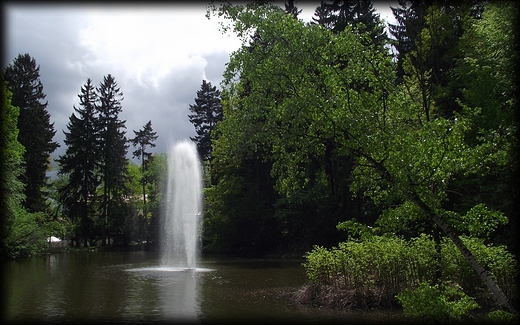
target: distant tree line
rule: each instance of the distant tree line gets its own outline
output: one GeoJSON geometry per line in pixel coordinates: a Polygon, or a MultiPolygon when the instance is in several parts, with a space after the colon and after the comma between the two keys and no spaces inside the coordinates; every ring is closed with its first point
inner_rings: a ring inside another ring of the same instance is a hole
{"type": "MultiPolygon", "coordinates": [[[[48,110],[36,60],[27,54],[17,56],[4,71],[2,78],[2,152],[1,197],[2,227],[1,258],[27,257],[40,253],[48,247],[46,240],[52,235],[69,242],[71,246],[85,247],[99,245],[127,244],[131,242],[157,242],[162,195],[164,190],[167,168],[167,155],[150,153],[158,137],[149,120],[140,130],[134,130],[134,138],[126,138],[126,121],[119,118],[122,109],[123,93],[112,75],[108,74],[96,88],[90,77],[81,88],[64,133],[65,153],[56,159],[58,166],[57,179],[50,179],[46,172],[51,169],[51,155],[58,145],[53,139],[55,132],[48,110]],[[130,143],[135,149],[131,155],[140,161],[140,167],[127,158],[130,143]]],[[[189,119],[193,124],[197,135],[191,139],[197,143],[198,153],[206,163],[211,159],[210,135],[223,116],[219,90],[208,81],[203,80],[194,104],[189,106],[189,119]]]]}
{"type": "Polygon", "coordinates": [[[70,116],[65,135],[66,152],[58,158],[58,179],[50,180],[46,173],[50,168],[50,155],[59,145],[53,141],[55,131],[50,119],[36,62],[28,53],[17,57],[4,71],[2,78],[2,139],[3,143],[2,176],[2,258],[24,257],[36,254],[47,247],[46,239],[52,235],[70,241],[71,245],[81,246],[118,244],[152,239],[152,214],[158,215],[158,177],[164,167],[154,164],[164,164],[165,159],[160,157],[154,162],[154,156],[147,150],[155,146],[154,142],[157,138],[150,121],[129,140],[126,137],[125,121],[119,118],[122,107],[123,94],[112,75],[107,75],[96,89],[88,78],[79,95],[79,105],[70,116]],[[132,154],[142,162],[140,168],[126,158],[130,142],[137,148],[132,154]]]}

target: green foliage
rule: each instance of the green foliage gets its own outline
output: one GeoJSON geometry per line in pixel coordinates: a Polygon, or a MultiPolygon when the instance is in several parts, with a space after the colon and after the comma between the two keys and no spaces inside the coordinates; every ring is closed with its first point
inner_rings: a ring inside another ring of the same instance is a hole
{"type": "Polygon", "coordinates": [[[327,1],[322,1],[315,11],[313,21],[331,30],[336,33],[343,31],[348,26],[352,26],[359,33],[369,33],[372,43],[378,46],[384,46],[388,40],[386,33],[384,29],[384,25],[379,18],[379,14],[375,12],[372,2],[368,1],[332,1],[332,3],[327,3],[327,1]]]}
{"type": "Polygon", "coordinates": [[[8,239],[8,236],[12,235],[13,228],[17,226],[20,213],[25,213],[22,204],[24,197],[24,184],[19,180],[19,176],[23,171],[22,162],[25,149],[18,140],[18,131],[17,122],[19,114],[19,108],[11,104],[12,94],[8,89],[6,82],[2,82],[0,86],[2,105],[0,113],[0,142],[1,152],[0,159],[1,164],[0,183],[0,196],[1,233],[0,258],[13,257],[13,241],[8,239]]]}
{"type": "Polygon", "coordinates": [[[374,232],[372,228],[368,226],[355,221],[356,220],[347,220],[349,221],[344,221],[339,223],[336,228],[339,230],[344,230],[348,232],[349,236],[355,237],[359,237],[361,240],[365,240],[369,237],[374,235],[374,232]]]}
{"type": "Polygon", "coordinates": [[[275,200],[272,181],[268,176],[269,170],[268,165],[254,161],[247,161],[239,168],[233,169],[233,172],[222,177],[217,184],[204,190],[205,210],[203,224],[204,231],[203,244],[205,250],[244,256],[250,256],[254,254],[263,254],[271,251],[280,244],[280,232],[277,228],[273,207],[275,200]]]}
{"type": "Polygon", "coordinates": [[[204,80],[202,82],[201,89],[197,93],[194,105],[189,105],[189,109],[192,114],[188,115],[190,122],[194,125],[197,135],[194,137],[190,137],[191,140],[195,141],[199,155],[203,161],[211,158],[211,138],[217,138],[215,131],[217,123],[223,119],[223,109],[220,100],[220,91],[216,89],[216,86],[212,86],[211,82],[204,80]]]}
{"type": "MultiPolygon", "coordinates": [[[[476,144],[486,143],[500,151],[502,155],[494,155],[493,159],[479,175],[458,176],[450,188],[449,198],[454,210],[463,216],[472,206],[482,203],[490,210],[500,210],[511,220],[507,227],[499,227],[491,237],[502,242],[505,237],[514,238],[518,217],[518,209],[514,207],[518,194],[517,188],[518,144],[518,119],[515,114],[518,104],[518,84],[515,80],[518,60],[517,35],[512,31],[517,29],[516,20],[518,13],[518,6],[512,1],[487,2],[480,18],[465,21],[464,33],[458,45],[460,55],[452,72],[455,81],[461,88],[460,102],[464,106],[474,107],[478,114],[471,114],[466,117],[471,120],[472,126],[467,132],[465,139],[467,143],[476,144]]],[[[516,240],[511,240],[510,247],[516,249],[516,240]]]]}
{"type": "MultiPolygon", "coordinates": [[[[306,24],[274,6],[255,3],[240,5],[225,3],[209,9],[230,22],[224,29],[231,30],[242,40],[242,47],[233,53],[224,74],[222,101],[225,119],[218,125],[219,139],[213,142],[214,156],[212,172],[220,176],[211,196],[250,208],[242,191],[236,191],[235,184],[242,190],[249,179],[237,171],[252,160],[268,162],[279,200],[275,208],[282,232],[311,219],[316,226],[323,219],[353,220],[372,227],[374,233],[404,233],[408,238],[432,229],[431,222],[435,221],[453,240],[457,238],[450,229],[451,223],[464,233],[491,238],[494,230],[506,220],[496,205],[478,204],[486,201],[478,200],[462,207],[453,196],[454,188],[465,185],[459,180],[475,178],[474,191],[479,192],[486,177],[499,167],[504,172],[508,169],[513,141],[496,124],[481,132],[477,121],[486,118],[479,104],[465,101],[453,69],[460,55],[459,41],[471,16],[469,5],[452,6],[437,2],[432,6],[416,7],[419,16],[407,56],[401,60],[404,76],[402,82],[396,83],[396,65],[386,51],[367,45],[367,35],[355,33],[351,27],[337,34],[316,24],[306,24]],[[350,204],[352,195],[363,196],[385,211],[375,224],[366,222],[372,219],[363,209],[350,204]],[[318,219],[308,217],[317,211],[323,212],[318,219]],[[472,140],[473,131],[479,135],[477,141],[472,140]]],[[[215,213],[222,222],[238,222],[240,214],[221,208],[215,213]]],[[[368,231],[350,221],[340,226],[368,241],[368,231]]],[[[431,277],[439,263],[428,262],[415,273],[431,277]]],[[[345,258],[339,253],[325,258],[333,264],[345,258]]],[[[318,278],[330,278],[330,270],[326,269],[318,278]]],[[[511,80],[504,82],[512,88],[511,80]]]]}
{"type": "Polygon", "coordinates": [[[469,318],[469,312],[479,307],[477,303],[470,297],[463,292],[460,286],[448,282],[440,285],[430,285],[425,282],[421,282],[418,287],[413,290],[407,289],[400,293],[396,297],[403,306],[403,310],[405,315],[414,319],[429,322],[437,322],[460,321],[469,318]]]}
{"type": "Polygon", "coordinates": [[[129,198],[138,209],[143,209],[143,201],[141,196],[142,192],[141,182],[142,176],[142,171],[140,167],[136,164],[131,161],[127,161],[127,171],[128,177],[126,185],[127,191],[128,189],[127,195],[129,198]]]}
{"type": "Polygon", "coordinates": [[[146,199],[147,197],[146,192],[147,186],[151,181],[149,174],[147,171],[149,167],[150,162],[153,158],[152,153],[146,151],[146,147],[150,147],[152,148],[156,146],[154,142],[158,137],[152,128],[151,120],[145,124],[142,130],[136,131],[134,129],[135,137],[129,141],[137,148],[133,153],[133,158],[138,157],[141,161],[141,174],[139,179],[142,189],[142,197],[143,203],[141,208],[142,210],[142,215],[147,215],[147,204],[146,199]]]}
{"type": "Polygon", "coordinates": [[[18,140],[25,149],[23,159],[25,168],[18,178],[25,184],[24,189],[25,196],[23,203],[29,212],[46,211],[45,194],[41,191],[47,180],[46,172],[48,168],[50,154],[60,145],[52,140],[55,134],[54,126],[50,121],[50,116],[47,110],[47,104],[40,77],[39,67],[34,59],[27,53],[23,55],[19,54],[4,70],[3,76],[8,83],[9,88],[12,93],[12,104],[20,109],[17,124],[19,131],[18,140]]]}
{"type": "Polygon", "coordinates": [[[496,310],[489,313],[488,313],[487,317],[491,324],[492,323],[496,323],[500,324],[509,323],[516,324],[518,320],[518,316],[519,315],[508,312],[501,310],[496,310]]]}
{"type": "Polygon", "coordinates": [[[21,206],[19,206],[14,210],[15,216],[8,235],[6,241],[7,250],[5,256],[9,258],[20,258],[32,256],[42,252],[47,247],[46,240],[47,234],[38,219],[43,218],[43,213],[29,213],[21,206]]]}
{"type": "MultiPolygon", "coordinates": [[[[505,246],[497,246],[490,244],[485,245],[482,239],[471,238],[462,236],[461,239],[477,260],[490,274],[492,278],[505,294],[508,299],[515,300],[517,289],[516,278],[518,274],[517,267],[517,262],[514,256],[507,250],[505,246]]],[[[441,245],[442,256],[441,261],[441,268],[444,279],[449,279],[457,282],[464,288],[467,293],[478,299],[479,302],[492,303],[486,289],[481,280],[466,260],[460,253],[454,245],[447,241],[443,241],[441,245]]]]}
{"type": "Polygon", "coordinates": [[[453,226],[456,229],[461,233],[466,233],[471,237],[490,239],[491,233],[495,231],[500,225],[504,225],[508,223],[507,217],[501,212],[488,209],[484,204],[478,204],[473,207],[463,216],[461,216],[455,213],[450,213],[450,222],[453,226]]]}
{"type": "MultiPolygon", "coordinates": [[[[439,262],[433,239],[425,234],[407,241],[391,235],[380,236],[374,235],[364,237],[362,240],[350,239],[329,250],[319,245],[306,253],[304,265],[308,279],[312,282],[325,284],[362,292],[379,289],[382,297],[392,302],[394,296],[406,290],[411,292],[425,283],[433,284],[436,280],[435,270],[439,262]]],[[[451,241],[443,240],[441,244],[441,283],[451,283],[450,285],[461,288],[481,305],[493,305],[489,292],[478,276],[451,241]]],[[[463,238],[464,243],[479,262],[489,271],[499,287],[505,292],[509,299],[514,299],[516,291],[516,259],[502,246],[485,245],[477,239],[463,238]]],[[[459,307],[469,306],[464,299],[458,307],[452,306],[452,316],[456,314],[459,307]]]]}

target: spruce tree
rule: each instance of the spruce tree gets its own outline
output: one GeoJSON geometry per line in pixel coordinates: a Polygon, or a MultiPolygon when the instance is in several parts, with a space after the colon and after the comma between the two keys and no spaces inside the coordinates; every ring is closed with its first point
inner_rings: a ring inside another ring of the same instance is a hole
{"type": "Polygon", "coordinates": [[[133,158],[137,157],[141,160],[142,176],[141,182],[143,191],[143,209],[145,215],[146,213],[146,185],[148,181],[148,178],[146,174],[148,167],[149,162],[152,157],[152,153],[146,151],[146,147],[149,146],[152,148],[156,146],[154,142],[157,138],[157,133],[153,131],[152,125],[150,120],[145,125],[142,130],[136,131],[134,130],[135,137],[129,141],[137,148],[133,153],[133,158]]]}
{"type": "Polygon", "coordinates": [[[211,144],[212,132],[215,128],[218,122],[223,119],[223,111],[220,99],[220,91],[216,89],[216,86],[212,86],[210,82],[203,80],[201,88],[197,93],[197,97],[195,99],[195,105],[189,105],[189,109],[193,114],[189,114],[189,119],[196,129],[197,136],[189,138],[196,142],[198,151],[202,160],[211,160],[211,144]]]}
{"type": "Polygon", "coordinates": [[[4,70],[4,78],[8,83],[12,94],[12,105],[19,107],[20,111],[18,122],[18,140],[25,148],[24,160],[25,171],[20,174],[20,179],[25,185],[25,198],[24,205],[28,212],[44,211],[46,207],[45,197],[42,190],[47,180],[46,172],[48,168],[50,156],[59,145],[53,138],[55,134],[54,125],[50,121],[50,115],[47,110],[47,103],[40,78],[40,67],[36,65],[36,61],[28,54],[20,55],[4,70]]]}
{"type": "Polygon", "coordinates": [[[100,157],[100,132],[96,112],[96,106],[97,96],[96,91],[91,79],[87,79],[86,83],[81,89],[81,94],[78,95],[80,107],[78,108],[74,106],[74,113],[70,116],[68,126],[67,124],[68,132],[64,131],[65,137],[64,141],[67,146],[65,154],[59,157],[58,162],[60,166],[58,174],[68,175],[68,181],[64,187],[60,189],[60,197],[73,222],[76,215],[81,215],[80,226],[80,234],[83,239],[85,247],[92,230],[92,219],[90,215],[95,198],[96,190],[99,185],[99,181],[97,173],[100,157]]]}
{"type": "Polygon", "coordinates": [[[120,220],[115,220],[120,216],[115,213],[116,204],[120,204],[126,189],[127,167],[127,162],[126,157],[128,146],[126,136],[126,120],[118,119],[122,109],[121,101],[123,100],[123,94],[113,76],[108,74],[97,89],[99,99],[96,108],[99,114],[98,118],[100,125],[101,155],[101,163],[100,174],[103,186],[102,212],[103,226],[103,246],[110,242],[109,233],[110,228],[114,228],[121,224],[120,220]]]}
{"type": "Polygon", "coordinates": [[[285,4],[285,12],[294,16],[294,18],[298,18],[298,16],[301,12],[302,11],[301,9],[299,10],[294,3],[294,0],[290,0],[286,3],[285,4]]]}
{"type": "Polygon", "coordinates": [[[315,13],[312,21],[325,27],[335,33],[339,33],[345,30],[347,26],[352,26],[360,33],[368,32],[374,45],[382,46],[386,44],[388,40],[384,27],[371,1],[363,0],[349,0],[345,1],[341,0],[326,1],[322,0],[319,6],[315,9],[315,13]]]}
{"type": "Polygon", "coordinates": [[[398,1],[399,7],[390,7],[397,22],[397,24],[388,24],[389,33],[395,38],[393,45],[397,51],[397,72],[398,82],[400,82],[404,74],[403,65],[403,59],[406,54],[416,50],[416,44],[420,36],[421,31],[425,26],[425,17],[428,7],[432,4],[433,0],[412,1],[400,0],[398,1]]]}

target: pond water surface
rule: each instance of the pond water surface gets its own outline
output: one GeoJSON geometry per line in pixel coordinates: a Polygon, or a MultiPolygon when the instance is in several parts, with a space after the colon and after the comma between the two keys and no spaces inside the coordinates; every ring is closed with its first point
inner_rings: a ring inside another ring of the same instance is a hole
{"type": "Polygon", "coordinates": [[[8,321],[83,321],[146,322],[178,321],[207,323],[238,321],[246,323],[251,322],[286,321],[300,323],[304,322],[319,323],[365,321],[378,323],[403,318],[400,312],[349,312],[301,305],[292,301],[289,296],[306,282],[302,261],[277,259],[273,260],[203,258],[195,270],[160,268],[158,253],[142,251],[79,251],[55,254],[15,261],[2,262],[4,319],[8,321]]]}

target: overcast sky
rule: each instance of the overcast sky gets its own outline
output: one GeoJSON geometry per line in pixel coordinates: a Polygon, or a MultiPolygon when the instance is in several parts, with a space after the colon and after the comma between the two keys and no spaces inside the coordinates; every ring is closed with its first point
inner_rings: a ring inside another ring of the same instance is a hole
{"type": "MultiPolygon", "coordinates": [[[[219,87],[230,53],[240,46],[239,40],[232,35],[224,35],[220,32],[217,18],[206,19],[206,2],[197,1],[192,4],[164,4],[144,5],[97,4],[65,5],[33,2],[25,4],[2,2],[4,25],[4,43],[3,68],[9,64],[20,54],[28,53],[40,67],[40,76],[48,104],[47,108],[56,131],[55,139],[60,145],[53,155],[53,159],[65,152],[63,132],[73,111],[73,105],[78,106],[78,93],[89,77],[97,87],[105,75],[112,74],[124,94],[120,118],[126,120],[127,138],[135,137],[133,130],[140,130],[150,119],[158,137],[153,153],[167,152],[170,144],[196,135],[195,130],[188,118],[189,110],[204,79],[219,87]]],[[[296,6],[303,10],[299,17],[309,22],[320,0],[296,2],[296,6]]],[[[397,6],[392,2],[375,2],[375,6],[382,19],[393,19],[389,5],[397,6]]],[[[134,149],[130,146],[128,159],[134,149]]]]}

